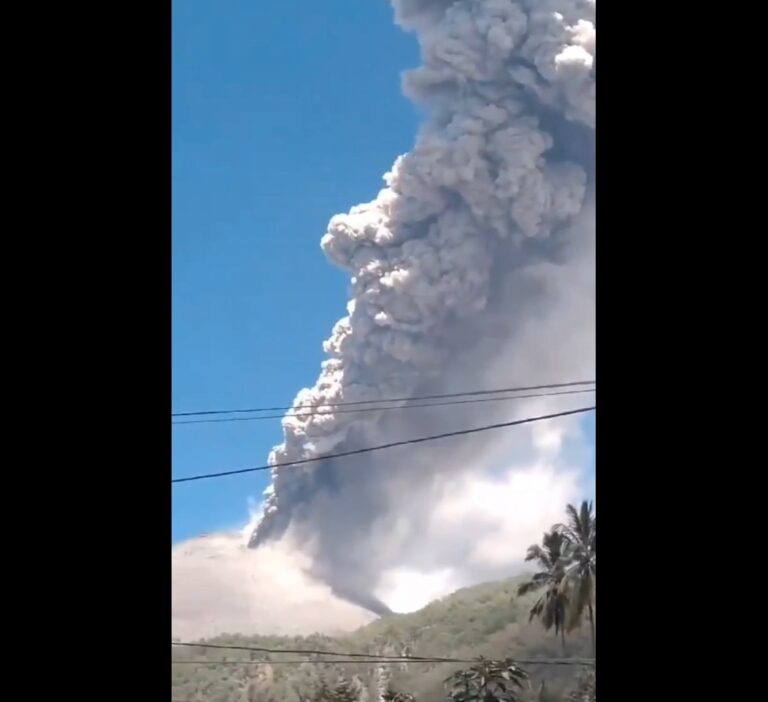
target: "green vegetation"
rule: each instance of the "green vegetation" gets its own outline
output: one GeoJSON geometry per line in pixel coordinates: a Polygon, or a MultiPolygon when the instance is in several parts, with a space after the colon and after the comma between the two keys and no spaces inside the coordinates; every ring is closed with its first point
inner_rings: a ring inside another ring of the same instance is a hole
{"type": "Polygon", "coordinates": [[[172,699],[188,702],[361,702],[379,702],[379,691],[387,688],[390,702],[502,701],[529,702],[595,702],[595,673],[577,666],[550,666],[519,664],[520,675],[509,671],[515,660],[563,657],[562,638],[568,633],[568,657],[589,658],[594,648],[595,539],[596,523],[591,504],[584,503],[579,510],[569,505],[566,524],[557,525],[543,537],[542,545],[529,548],[528,555],[541,569],[530,578],[518,578],[465,588],[432,603],[416,613],[386,616],[344,637],[318,635],[299,637],[223,635],[204,643],[279,649],[326,650],[374,655],[432,656],[484,660],[476,665],[418,662],[384,664],[364,662],[332,664],[314,661],[302,664],[280,664],[285,660],[298,660],[299,655],[199,648],[173,648],[172,699]],[[485,678],[485,687],[473,684],[485,678]],[[464,692],[458,683],[466,682],[464,692]]]}
{"type": "Polygon", "coordinates": [[[510,658],[503,661],[491,661],[483,659],[478,663],[464,670],[457,671],[446,680],[446,685],[450,699],[454,702],[521,702],[526,683],[529,675],[510,658]]]}

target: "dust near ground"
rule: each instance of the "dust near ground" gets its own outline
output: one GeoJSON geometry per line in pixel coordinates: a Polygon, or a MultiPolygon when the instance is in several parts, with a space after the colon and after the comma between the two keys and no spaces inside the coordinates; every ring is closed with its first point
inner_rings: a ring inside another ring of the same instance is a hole
{"type": "Polygon", "coordinates": [[[302,558],[278,546],[266,546],[257,550],[247,549],[240,532],[211,534],[180,543],[172,548],[172,637],[183,640],[195,640],[223,633],[301,635],[315,632],[333,634],[351,631],[375,619],[374,615],[333,595],[328,587],[304,574],[302,558]]]}

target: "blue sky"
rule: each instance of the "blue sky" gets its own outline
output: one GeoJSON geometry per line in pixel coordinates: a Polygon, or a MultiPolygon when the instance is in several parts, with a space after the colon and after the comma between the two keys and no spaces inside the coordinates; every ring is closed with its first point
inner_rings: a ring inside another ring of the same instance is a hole
{"type": "MultiPolygon", "coordinates": [[[[418,63],[416,40],[395,27],[387,0],[285,0],[258,3],[252,0],[175,0],[173,8],[173,411],[289,404],[299,387],[314,384],[322,357],[322,342],[344,310],[347,282],[344,274],[326,263],[318,244],[330,216],[374,197],[395,157],[411,148],[417,128],[417,113],[400,93],[399,72],[418,63]]],[[[279,420],[173,427],[173,476],[263,464],[270,448],[281,439],[279,420]]],[[[247,497],[259,497],[268,480],[267,472],[174,486],[172,541],[218,529],[241,526],[247,517],[247,497]]]]}
{"type": "MultiPolygon", "coordinates": [[[[342,272],[327,264],[318,244],[330,216],[375,196],[395,156],[411,148],[417,127],[417,114],[399,90],[399,71],[418,63],[416,41],[395,27],[387,0],[356,2],[348,0],[257,2],[250,0],[175,0],[173,10],[173,410],[290,404],[299,387],[314,384],[322,357],[322,342],[344,310],[347,282],[342,272]]],[[[270,447],[280,440],[279,420],[173,427],[173,472],[175,476],[264,463],[270,447]]],[[[246,496],[258,497],[267,483],[268,473],[174,486],[172,537],[174,541],[215,529],[241,525],[247,516],[246,496]]]]}

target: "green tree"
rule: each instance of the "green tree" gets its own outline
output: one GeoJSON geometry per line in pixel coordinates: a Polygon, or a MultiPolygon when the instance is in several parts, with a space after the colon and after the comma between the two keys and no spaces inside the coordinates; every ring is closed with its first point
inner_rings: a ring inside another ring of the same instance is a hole
{"type": "Polygon", "coordinates": [[[566,568],[566,552],[568,545],[567,537],[560,530],[554,529],[544,534],[541,546],[533,545],[529,547],[526,557],[526,562],[535,561],[541,569],[534,574],[530,580],[521,584],[518,588],[518,597],[532,592],[545,590],[531,608],[529,620],[538,618],[547,632],[554,627],[555,635],[560,634],[564,655],[566,650],[565,640],[569,595],[565,580],[566,568]]]}
{"type": "Polygon", "coordinates": [[[566,540],[564,561],[566,566],[564,582],[570,592],[568,630],[575,628],[581,623],[584,612],[587,612],[590,625],[592,651],[595,655],[595,626],[594,607],[596,583],[596,519],[591,502],[583,501],[579,510],[569,504],[566,509],[568,519],[565,524],[556,525],[555,530],[566,540]]]}
{"type": "Polygon", "coordinates": [[[481,658],[478,663],[465,670],[458,671],[446,679],[445,683],[451,702],[522,702],[522,692],[529,675],[511,659],[496,661],[481,658]]]}
{"type": "Polygon", "coordinates": [[[409,693],[399,692],[395,692],[391,689],[384,693],[383,698],[384,702],[415,702],[415,697],[409,693]]]}
{"type": "Polygon", "coordinates": [[[333,692],[330,698],[334,702],[359,702],[359,696],[350,682],[343,676],[341,676],[334,688],[333,692]]]}

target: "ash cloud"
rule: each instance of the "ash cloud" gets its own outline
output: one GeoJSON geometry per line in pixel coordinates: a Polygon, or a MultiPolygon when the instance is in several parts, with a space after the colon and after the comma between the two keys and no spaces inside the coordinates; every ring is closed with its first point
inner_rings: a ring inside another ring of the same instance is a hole
{"type": "MultiPolygon", "coordinates": [[[[429,113],[412,151],[397,159],[376,199],[332,218],[320,245],[330,261],[350,274],[348,314],[333,327],[317,384],[298,393],[294,407],[594,378],[594,242],[595,0],[392,0],[396,21],[419,38],[423,65],[403,75],[403,92],[429,113]]],[[[395,568],[441,573],[449,565],[457,585],[510,566],[475,550],[485,535],[482,504],[475,501],[476,518],[457,510],[476,532],[473,538],[445,538],[435,516],[458,491],[471,491],[467,478],[515,487],[514,475],[547,470],[570,498],[579,447],[578,426],[573,419],[552,422],[556,449],[540,444],[542,429],[532,426],[273,471],[260,518],[248,543],[254,548],[290,533],[312,555],[312,573],[329,583],[337,594],[380,614],[388,609],[376,591],[395,568]]],[[[375,444],[592,404],[591,395],[443,408],[284,418],[284,442],[270,453],[270,463],[280,463],[375,444]]]]}

